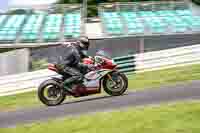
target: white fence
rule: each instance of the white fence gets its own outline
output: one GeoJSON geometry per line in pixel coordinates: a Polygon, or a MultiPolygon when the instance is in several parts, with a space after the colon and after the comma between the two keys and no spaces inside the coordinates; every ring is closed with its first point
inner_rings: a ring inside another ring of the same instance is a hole
{"type": "Polygon", "coordinates": [[[135,69],[139,72],[153,70],[166,68],[180,65],[193,64],[195,64],[200,63],[200,45],[192,45],[194,46],[189,46],[178,48],[171,49],[158,51],[154,52],[150,52],[142,54],[135,55],[135,61],[136,67],[135,69]]]}
{"type": "MultiPolygon", "coordinates": [[[[134,55],[135,59],[134,60],[134,64],[136,65],[135,70],[136,73],[147,71],[155,70],[159,69],[163,69],[172,67],[185,65],[190,64],[196,64],[200,63],[200,45],[192,45],[194,46],[190,46],[184,47],[171,49],[159,51],[151,52],[140,54],[138,54],[134,55]]],[[[53,76],[60,76],[55,73],[51,71],[44,69],[46,70],[41,70],[33,72],[24,73],[16,75],[5,76],[0,78],[0,96],[10,95],[13,94],[25,92],[35,90],[41,82],[53,76]]]]}

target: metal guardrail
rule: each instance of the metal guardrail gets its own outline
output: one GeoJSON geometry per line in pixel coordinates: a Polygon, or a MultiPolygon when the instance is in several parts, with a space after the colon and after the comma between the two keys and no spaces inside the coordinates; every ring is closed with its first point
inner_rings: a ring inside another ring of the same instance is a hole
{"type": "Polygon", "coordinates": [[[161,68],[165,67],[164,68],[176,65],[196,63],[200,62],[200,45],[192,45],[194,46],[189,46],[178,48],[171,49],[158,51],[153,52],[149,52],[141,54],[130,55],[116,58],[114,60],[119,66],[120,71],[125,72],[131,72],[136,71],[134,72],[139,72],[157,69],[161,68]]]}
{"type": "MultiPolygon", "coordinates": [[[[165,50],[150,52],[145,53],[141,54],[130,55],[121,57],[114,58],[114,60],[118,65],[118,69],[123,72],[136,73],[138,73],[146,71],[150,71],[159,69],[163,69],[172,67],[185,65],[190,64],[195,64],[200,63],[200,43],[199,45],[195,45],[178,48],[169,49],[165,50]]],[[[60,76],[54,72],[53,72],[46,69],[45,70],[41,70],[33,72],[29,72],[16,75],[12,75],[8,76],[0,77],[0,96],[8,95],[25,92],[35,90],[38,85],[43,81],[53,76],[60,76]]]]}

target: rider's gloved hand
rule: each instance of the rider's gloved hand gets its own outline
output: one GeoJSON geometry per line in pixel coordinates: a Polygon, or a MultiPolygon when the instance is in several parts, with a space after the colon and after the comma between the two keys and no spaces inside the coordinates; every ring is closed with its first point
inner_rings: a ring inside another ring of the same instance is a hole
{"type": "Polygon", "coordinates": [[[95,70],[96,70],[100,69],[102,65],[100,64],[95,64],[94,67],[95,65],[95,70]]]}
{"type": "Polygon", "coordinates": [[[94,65],[88,65],[88,69],[91,71],[94,71],[100,69],[100,65],[96,64],[94,65]]]}
{"type": "Polygon", "coordinates": [[[88,68],[91,72],[92,71],[96,70],[96,66],[91,64],[89,66],[88,64],[88,68]]]}

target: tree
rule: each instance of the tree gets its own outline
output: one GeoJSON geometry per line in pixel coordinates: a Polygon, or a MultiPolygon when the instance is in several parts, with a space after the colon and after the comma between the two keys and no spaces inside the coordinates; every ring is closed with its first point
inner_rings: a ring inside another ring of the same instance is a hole
{"type": "Polygon", "coordinates": [[[16,10],[12,10],[8,11],[8,14],[26,14],[28,12],[26,10],[22,9],[14,9],[16,10]]]}
{"type": "Polygon", "coordinates": [[[200,5],[200,0],[192,0],[193,2],[200,5]]]}
{"type": "Polygon", "coordinates": [[[81,3],[83,1],[81,0],[59,0],[58,3],[61,4],[70,4],[81,3]]]}
{"type": "MultiPolygon", "coordinates": [[[[149,0],[87,0],[87,5],[88,3],[87,9],[88,17],[92,17],[97,16],[98,12],[98,4],[102,3],[111,2],[129,2],[144,1],[151,1],[149,0]]],[[[83,0],[59,0],[58,3],[61,4],[66,4],[83,3],[83,0]]],[[[200,1],[200,0],[193,0],[196,1],[200,1]]]]}
{"type": "MultiPolygon", "coordinates": [[[[87,8],[87,13],[89,14],[86,14],[90,17],[97,16],[97,4],[96,0],[87,0],[88,7],[87,8]]],[[[59,4],[78,4],[76,3],[80,4],[83,3],[83,0],[59,0],[58,3],[59,4]]]]}
{"type": "Polygon", "coordinates": [[[25,14],[29,13],[32,14],[34,13],[34,10],[32,9],[12,9],[14,10],[10,10],[6,13],[13,15],[11,14],[25,14]]]}

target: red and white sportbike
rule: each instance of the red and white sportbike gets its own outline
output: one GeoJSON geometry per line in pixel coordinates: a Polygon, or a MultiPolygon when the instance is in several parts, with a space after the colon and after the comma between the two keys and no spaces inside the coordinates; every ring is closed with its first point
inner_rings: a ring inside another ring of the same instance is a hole
{"type": "Polygon", "coordinates": [[[88,72],[84,75],[84,81],[81,83],[76,83],[72,86],[75,91],[73,93],[67,89],[69,87],[64,86],[63,83],[64,80],[70,76],[64,76],[64,75],[63,71],[58,69],[55,64],[49,64],[48,69],[56,72],[61,75],[62,75],[60,78],[54,77],[45,81],[41,83],[38,89],[38,96],[41,102],[49,106],[53,106],[61,104],[65,99],[66,96],[82,97],[94,94],[101,93],[101,89],[103,88],[105,92],[109,94],[109,95],[116,96],[122,95],[127,89],[128,85],[128,81],[126,75],[122,73],[117,70],[117,66],[111,58],[105,56],[99,55],[97,55],[92,58],[87,58],[82,61],[86,64],[98,64],[98,69],[88,72]]]}

